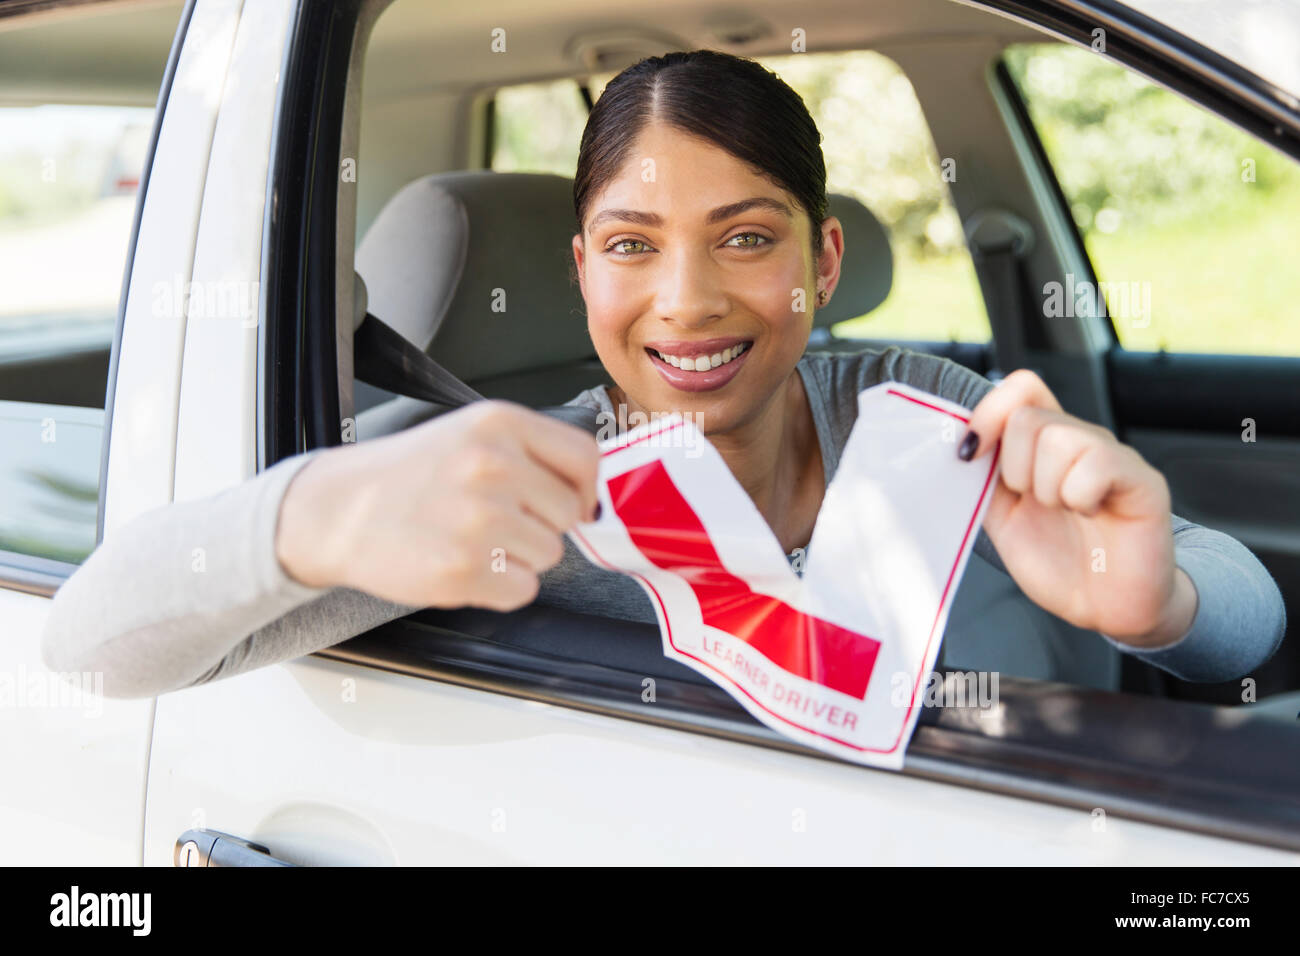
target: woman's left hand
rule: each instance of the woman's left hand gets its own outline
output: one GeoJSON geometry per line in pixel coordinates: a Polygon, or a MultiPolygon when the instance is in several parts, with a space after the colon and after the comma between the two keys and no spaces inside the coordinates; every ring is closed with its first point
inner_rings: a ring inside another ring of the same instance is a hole
{"type": "Polygon", "coordinates": [[[968,428],[979,437],[972,459],[990,453],[1001,439],[1000,475],[983,524],[1007,570],[1026,595],[1042,607],[1082,629],[1098,631],[1135,647],[1152,648],[1173,643],[1191,627],[1198,597],[1189,576],[1175,565],[1168,486],[1163,476],[1131,448],[1119,442],[1110,431],[1064,413],[1050,390],[1036,374],[1022,369],[1011,374],[976,405],[968,428]]]}

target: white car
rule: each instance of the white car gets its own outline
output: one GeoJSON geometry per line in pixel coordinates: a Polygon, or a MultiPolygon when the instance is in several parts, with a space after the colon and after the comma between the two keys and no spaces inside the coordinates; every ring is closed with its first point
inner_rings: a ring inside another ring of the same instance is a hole
{"type": "MultiPolygon", "coordinates": [[[[1296,219],[1277,221],[1260,240],[1293,264],[1269,280],[1293,306],[1289,315],[1234,314],[1221,346],[1157,349],[1104,313],[1074,312],[1046,321],[1019,301],[1027,290],[1097,279],[1125,224],[1113,205],[1094,208],[1016,75],[1008,52],[1076,46],[1135,88],[1150,89],[1253,143],[1265,186],[1294,182],[1300,150],[1300,20],[1288,5],[892,0],[857,4],[752,2],[728,16],[694,0],[652,13],[585,0],[545,0],[530,9],[385,0],[166,0],[148,2],[0,5],[0,224],[0,863],[189,865],[531,863],[1135,863],[1294,864],[1300,861],[1300,656],[1289,642],[1261,671],[1213,688],[1182,683],[1038,612],[1003,575],[973,559],[954,608],[942,662],[950,688],[996,674],[996,698],[925,710],[900,773],[863,768],[819,755],[757,724],[723,689],[664,657],[656,628],[535,606],[513,613],[423,611],[310,657],[142,701],[97,698],[92,675],[52,675],[41,665],[40,638],[52,595],[96,543],[145,510],[214,494],[297,452],[402,426],[383,410],[391,394],[354,379],[353,333],[367,309],[484,394],[542,407],[559,404],[602,379],[565,270],[572,219],[570,171],[593,82],[648,54],[710,46],[759,57],[832,57],[849,97],[889,69],[890,105],[934,145],[895,215],[871,210],[871,177],[831,163],[833,210],[846,225],[845,279],[814,345],[855,350],[895,338],[990,373],[1035,367],[1069,411],[1113,428],[1168,477],[1176,514],[1235,535],[1268,565],[1292,608],[1300,608],[1300,368],[1296,219]],[[972,274],[959,305],[985,333],[951,342],[945,329],[861,340],[861,317],[906,288],[920,295],[940,260],[972,274]],[[132,180],[118,145],[151,106],[155,125],[140,177],[133,224],[104,205],[132,180]],[[949,259],[910,258],[898,236],[916,209],[949,259]],[[520,112],[539,111],[553,144],[519,144],[520,112]],[[1243,354],[1251,323],[1268,321],[1275,352],[1243,354]],[[509,315],[483,315],[493,286],[512,290],[509,315]],[[1242,444],[1245,418],[1258,422],[1259,440],[1242,444]]],[[[1225,229],[1223,245],[1169,268],[1191,282],[1227,257],[1246,270],[1257,256],[1225,229]]]]}

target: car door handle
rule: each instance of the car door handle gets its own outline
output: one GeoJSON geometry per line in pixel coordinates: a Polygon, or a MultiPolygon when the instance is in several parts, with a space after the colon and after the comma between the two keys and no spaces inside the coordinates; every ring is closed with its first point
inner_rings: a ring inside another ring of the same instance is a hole
{"type": "Polygon", "coordinates": [[[174,865],[178,867],[244,867],[281,866],[288,867],[297,865],[272,856],[266,847],[220,831],[205,829],[190,829],[182,833],[176,842],[174,853],[174,865]]]}

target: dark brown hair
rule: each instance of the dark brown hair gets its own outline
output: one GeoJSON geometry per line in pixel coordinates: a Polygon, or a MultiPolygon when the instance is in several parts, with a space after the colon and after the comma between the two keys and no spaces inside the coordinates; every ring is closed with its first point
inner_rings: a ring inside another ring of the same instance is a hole
{"type": "Polygon", "coordinates": [[[821,256],[823,245],[821,225],[827,214],[826,173],[819,132],[801,97],[782,80],[754,60],[704,49],[645,58],[612,78],[591,111],[582,136],[574,184],[574,203],[578,229],[581,233],[590,202],[618,172],[638,135],[650,121],[660,121],[716,144],[792,194],[811,218],[814,258],[821,256]]]}

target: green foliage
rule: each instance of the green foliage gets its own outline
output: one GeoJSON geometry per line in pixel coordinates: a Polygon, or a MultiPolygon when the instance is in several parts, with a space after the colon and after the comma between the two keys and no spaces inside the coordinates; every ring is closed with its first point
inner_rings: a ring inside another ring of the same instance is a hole
{"type": "Polygon", "coordinates": [[[760,61],[799,93],[822,134],[829,191],[851,195],[863,202],[887,226],[897,255],[947,257],[963,248],[961,226],[940,171],[940,160],[911,83],[895,62],[879,53],[863,52],[787,56],[760,61]]]}
{"type": "Polygon", "coordinates": [[[1300,177],[1295,162],[1198,106],[1089,50],[1056,44],[1011,46],[1004,59],[1029,107],[1032,118],[1081,229],[1113,232],[1121,226],[1132,228],[1195,220],[1257,199],[1259,195],[1300,188],[1300,177]]]}
{"type": "Polygon", "coordinates": [[[1300,164],[1200,107],[1087,50],[1047,44],[1009,48],[1005,58],[1078,223],[1094,268],[1103,283],[1141,283],[1149,290],[1152,306],[1149,318],[1111,317],[1119,340],[1125,348],[1235,354],[1300,355],[1299,291],[1294,264],[1300,245],[1295,228],[1300,219],[1300,164]]]}
{"type": "Polygon", "coordinates": [[[586,111],[575,82],[566,80],[501,89],[496,95],[492,168],[499,171],[547,172],[572,177],[576,168],[581,134],[586,121],[586,111]]]}

